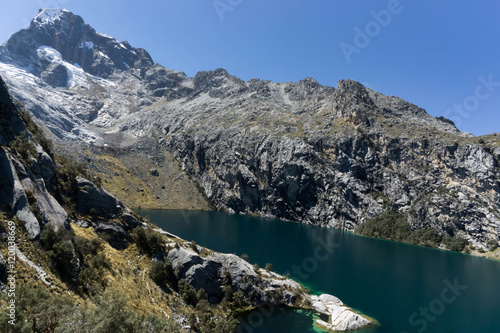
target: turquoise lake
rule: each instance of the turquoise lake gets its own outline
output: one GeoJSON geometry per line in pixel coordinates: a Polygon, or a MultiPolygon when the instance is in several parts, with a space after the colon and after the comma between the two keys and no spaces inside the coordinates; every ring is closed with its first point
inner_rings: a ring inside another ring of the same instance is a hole
{"type": "MultiPolygon", "coordinates": [[[[249,255],[249,261],[263,267],[268,263],[272,263],[274,270],[281,274],[289,273],[292,278],[308,287],[312,293],[328,293],[337,296],[346,304],[380,321],[379,327],[355,331],[370,333],[420,333],[424,332],[435,333],[500,333],[500,262],[451,252],[362,237],[343,231],[290,222],[217,212],[196,211],[140,210],[141,215],[146,216],[163,229],[189,241],[194,240],[201,245],[220,252],[249,255]]],[[[317,315],[309,311],[280,308],[264,308],[242,316],[241,333],[268,333],[281,332],[292,333],[319,332],[312,324],[317,315]]]]}

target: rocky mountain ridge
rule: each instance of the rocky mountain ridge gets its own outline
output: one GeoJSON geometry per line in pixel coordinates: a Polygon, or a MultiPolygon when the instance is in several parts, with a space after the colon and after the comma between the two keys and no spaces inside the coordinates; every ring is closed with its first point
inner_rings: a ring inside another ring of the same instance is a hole
{"type": "MultiPolygon", "coordinates": [[[[385,96],[350,80],[340,80],[336,88],[321,85],[313,79],[307,78],[297,83],[279,83],[254,79],[245,82],[222,69],[198,73],[192,78],[154,63],[147,52],[103,36],[84,23],[80,17],[65,11],[46,13],[41,11],[29,28],[12,36],[0,49],[0,70],[14,96],[25,104],[35,117],[62,142],[72,141],[75,147],[105,146],[137,154],[137,159],[157,161],[159,155],[165,153],[187,173],[215,208],[239,213],[253,214],[351,230],[368,219],[390,209],[404,214],[412,229],[430,228],[447,235],[464,237],[476,247],[486,249],[486,242],[500,238],[500,137],[495,134],[479,138],[458,131],[452,122],[442,117],[434,118],[421,108],[394,96],[385,96]]],[[[159,161],[157,169],[160,175],[166,172],[159,161]]]]}

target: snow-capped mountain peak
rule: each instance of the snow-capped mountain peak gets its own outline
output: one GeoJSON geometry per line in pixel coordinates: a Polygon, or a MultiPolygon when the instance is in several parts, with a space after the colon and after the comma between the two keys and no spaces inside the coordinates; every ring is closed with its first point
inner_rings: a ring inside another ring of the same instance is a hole
{"type": "MultiPolygon", "coordinates": [[[[87,125],[91,122],[105,123],[109,117],[105,112],[98,120],[99,111],[106,107],[104,99],[113,104],[122,104],[114,99],[127,101],[122,97],[115,97],[114,92],[118,78],[133,78],[147,72],[154,62],[145,50],[131,47],[127,42],[119,42],[114,38],[97,32],[79,16],[64,9],[41,9],[33,19],[29,27],[12,35],[7,42],[0,47],[0,73],[11,89],[11,93],[28,107],[37,119],[43,119],[47,128],[60,139],[69,140],[77,139],[93,143],[102,144],[101,135],[87,125]]],[[[125,103],[121,109],[129,107],[125,103]]]]}
{"type": "Polygon", "coordinates": [[[97,32],[80,17],[64,9],[41,9],[32,22],[29,28],[20,31],[11,36],[11,37],[0,50],[0,58],[13,59],[24,66],[34,64],[38,72],[33,72],[36,76],[48,68],[47,58],[41,59],[39,50],[41,46],[51,47],[60,54],[60,59],[70,64],[76,64],[88,74],[103,78],[107,77],[117,70],[124,71],[132,68],[143,69],[154,64],[150,56],[145,50],[134,48],[125,42],[120,42],[113,38],[97,32]]]}
{"type": "Polygon", "coordinates": [[[40,9],[39,13],[37,14],[33,20],[35,22],[41,24],[48,24],[53,23],[61,19],[61,17],[64,13],[68,13],[70,12],[65,9],[61,9],[61,8],[56,9],[52,8],[47,8],[43,9],[40,9]]]}

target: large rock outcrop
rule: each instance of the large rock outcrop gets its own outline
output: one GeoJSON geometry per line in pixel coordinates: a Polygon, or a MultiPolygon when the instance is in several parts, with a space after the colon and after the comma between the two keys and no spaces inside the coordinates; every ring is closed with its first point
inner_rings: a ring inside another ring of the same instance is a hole
{"type": "Polygon", "coordinates": [[[25,227],[30,237],[34,239],[40,235],[40,226],[39,222],[31,210],[29,202],[23,187],[20,182],[16,171],[11,161],[11,156],[3,147],[0,151],[0,179],[3,179],[0,183],[0,205],[2,205],[2,209],[4,209],[25,223],[25,227]]]}
{"type": "Polygon", "coordinates": [[[315,320],[318,325],[329,330],[336,331],[345,331],[358,329],[377,324],[373,320],[366,317],[343,304],[341,300],[334,296],[326,294],[323,294],[319,296],[313,295],[309,297],[312,304],[313,309],[330,317],[328,323],[320,319],[315,320]]]}
{"type": "Polygon", "coordinates": [[[301,301],[303,291],[300,285],[292,280],[286,279],[279,275],[262,269],[256,270],[246,261],[232,254],[211,253],[207,256],[202,256],[191,249],[181,247],[170,250],[167,257],[171,262],[174,269],[178,270],[179,276],[198,289],[204,289],[207,293],[211,302],[216,303],[220,302],[224,296],[223,286],[227,284],[232,288],[234,292],[241,291],[251,300],[252,304],[261,305],[267,304],[274,305],[293,305],[301,301]]]}

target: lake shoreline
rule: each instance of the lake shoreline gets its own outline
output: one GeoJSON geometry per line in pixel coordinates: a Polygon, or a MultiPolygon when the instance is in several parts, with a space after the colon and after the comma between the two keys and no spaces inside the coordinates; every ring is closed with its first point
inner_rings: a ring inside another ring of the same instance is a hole
{"type": "MultiPolygon", "coordinates": [[[[500,261],[500,247],[492,252],[486,252],[482,253],[476,250],[473,250],[469,253],[452,251],[443,247],[431,247],[393,240],[382,238],[373,237],[361,235],[351,230],[336,228],[320,225],[313,225],[315,226],[327,229],[336,230],[349,233],[361,237],[365,237],[371,239],[375,239],[420,247],[421,248],[426,248],[462,254],[465,255],[470,255],[470,256],[500,261]]],[[[220,212],[228,214],[232,214],[242,216],[249,216],[266,219],[270,219],[299,224],[308,225],[301,222],[285,219],[277,218],[273,218],[262,216],[247,214],[240,214],[218,210],[213,210],[209,209],[205,210],[187,210],[155,208],[135,207],[133,210],[138,213],[142,210],[149,211],[185,211],[188,219],[190,215],[207,212],[220,212]]]]}

